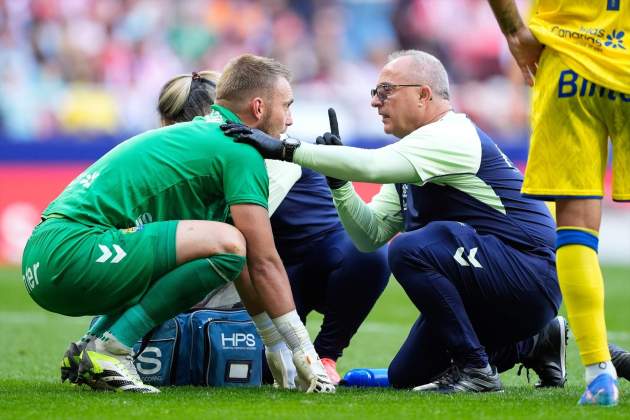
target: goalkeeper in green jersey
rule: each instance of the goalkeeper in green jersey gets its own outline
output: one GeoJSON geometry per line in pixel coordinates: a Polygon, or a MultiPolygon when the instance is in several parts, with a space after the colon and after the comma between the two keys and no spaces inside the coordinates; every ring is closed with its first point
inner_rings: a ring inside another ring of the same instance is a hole
{"type": "Polygon", "coordinates": [[[300,382],[306,391],[335,392],[296,312],[286,273],[274,245],[268,214],[268,180],[263,160],[251,146],[239,144],[224,136],[218,126],[228,120],[244,122],[277,138],[292,122],[289,107],[293,100],[287,68],[272,59],[246,55],[233,59],[224,69],[217,92],[217,101],[207,116],[143,133],[120,144],[84,171],[44,211],[41,222],[34,230],[24,250],[22,271],[26,288],[34,301],[47,310],[70,316],[102,315],[77,345],[84,348],[79,359],[63,361],[77,364],[80,378],[96,389],[142,392],[157,392],[155,388],[142,383],[131,360],[131,346],[156,325],[189,308],[212,290],[238,278],[244,267],[248,269],[255,292],[244,303],[262,309],[269,318],[256,322],[268,338],[285,341],[291,351],[300,382]]]}

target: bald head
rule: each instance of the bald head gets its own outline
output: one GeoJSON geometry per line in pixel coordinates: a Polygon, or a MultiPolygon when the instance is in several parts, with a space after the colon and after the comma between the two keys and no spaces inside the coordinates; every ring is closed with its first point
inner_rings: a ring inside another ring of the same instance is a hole
{"type": "Polygon", "coordinates": [[[401,138],[409,134],[418,128],[436,121],[451,110],[449,95],[448,77],[444,67],[438,59],[431,55],[424,52],[414,50],[400,51],[390,55],[389,60],[380,73],[378,77],[376,88],[372,90],[371,106],[377,109],[382,119],[385,132],[401,138]]]}
{"type": "Polygon", "coordinates": [[[440,61],[434,56],[425,52],[416,50],[404,50],[392,53],[388,58],[388,62],[385,67],[393,72],[397,73],[409,83],[416,83],[421,82],[431,87],[433,94],[443,99],[450,100],[448,76],[444,67],[440,61]]]}

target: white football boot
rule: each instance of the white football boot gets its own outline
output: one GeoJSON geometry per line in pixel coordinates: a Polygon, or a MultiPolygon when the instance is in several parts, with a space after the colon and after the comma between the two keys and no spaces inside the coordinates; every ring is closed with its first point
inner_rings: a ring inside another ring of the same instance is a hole
{"type": "Polygon", "coordinates": [[[139,376],[133,361],[131,349],[123,345],[114,337],[107,332],[105,339],[96,339],[94,343],[94,349],[86,349],[82,352],[78,370],[78,377],[95,390],[106,390],[123,392],[156,393],[160,392],[157,388],[143,383],[139,376]]]}

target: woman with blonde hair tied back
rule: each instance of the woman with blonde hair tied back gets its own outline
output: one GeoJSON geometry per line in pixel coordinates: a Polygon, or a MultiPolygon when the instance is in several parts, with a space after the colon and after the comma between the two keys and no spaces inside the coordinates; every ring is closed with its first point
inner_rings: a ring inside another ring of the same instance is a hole
{"type": "Polygon", "coordinates": [[[190,121],[196,116],[202,116],[208,114],[216,98],[216,85],[220,75],[217,71],[208,71],[194,72],[190,74],[182,74],[175,77],[170,80],[162,87],[158,101],[158,111],[160,115],[162,126],[170,125],[174,123],[190,121]]]}

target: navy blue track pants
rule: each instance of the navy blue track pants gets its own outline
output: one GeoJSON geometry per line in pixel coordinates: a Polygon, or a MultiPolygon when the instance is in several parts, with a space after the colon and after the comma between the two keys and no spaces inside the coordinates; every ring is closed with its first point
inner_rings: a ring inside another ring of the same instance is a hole
{"type": "Polygon", "coordinates": [[[381,248],[375,252],[365,253],[358,251],[344,230],[338,230],[329,233],[300,250],[300,258],[293,262],[282,255],[290,282],[297,311],[303,322],[311,311],[315,310],[324,315],[321,329],[314,342],[314,346],[320,357],[336,360],[347,346],[361,324],[365,319],[386,286],[390,275],[387,260],[387,247],[381,248]]]}
{"type": "Polygon", "coordinates": [[[529,353],[533,345],[533,336],[544,327],[556,316],[561,300],[553,253],[542,250],[539,255],[522,252],[507,245],[494,236],[478,234],[473,228],[458,222],[433,222],[420,229],[404,233],[395,238],[389,246],[389,264],[392,272],[422,315],[415,322],[408,337],[389,366],[389,380],[395,388],[406,388],[428,383],[453,363],[461,367],[481,367],[491,362],[502,372],[511,368],[529,353]]]}

